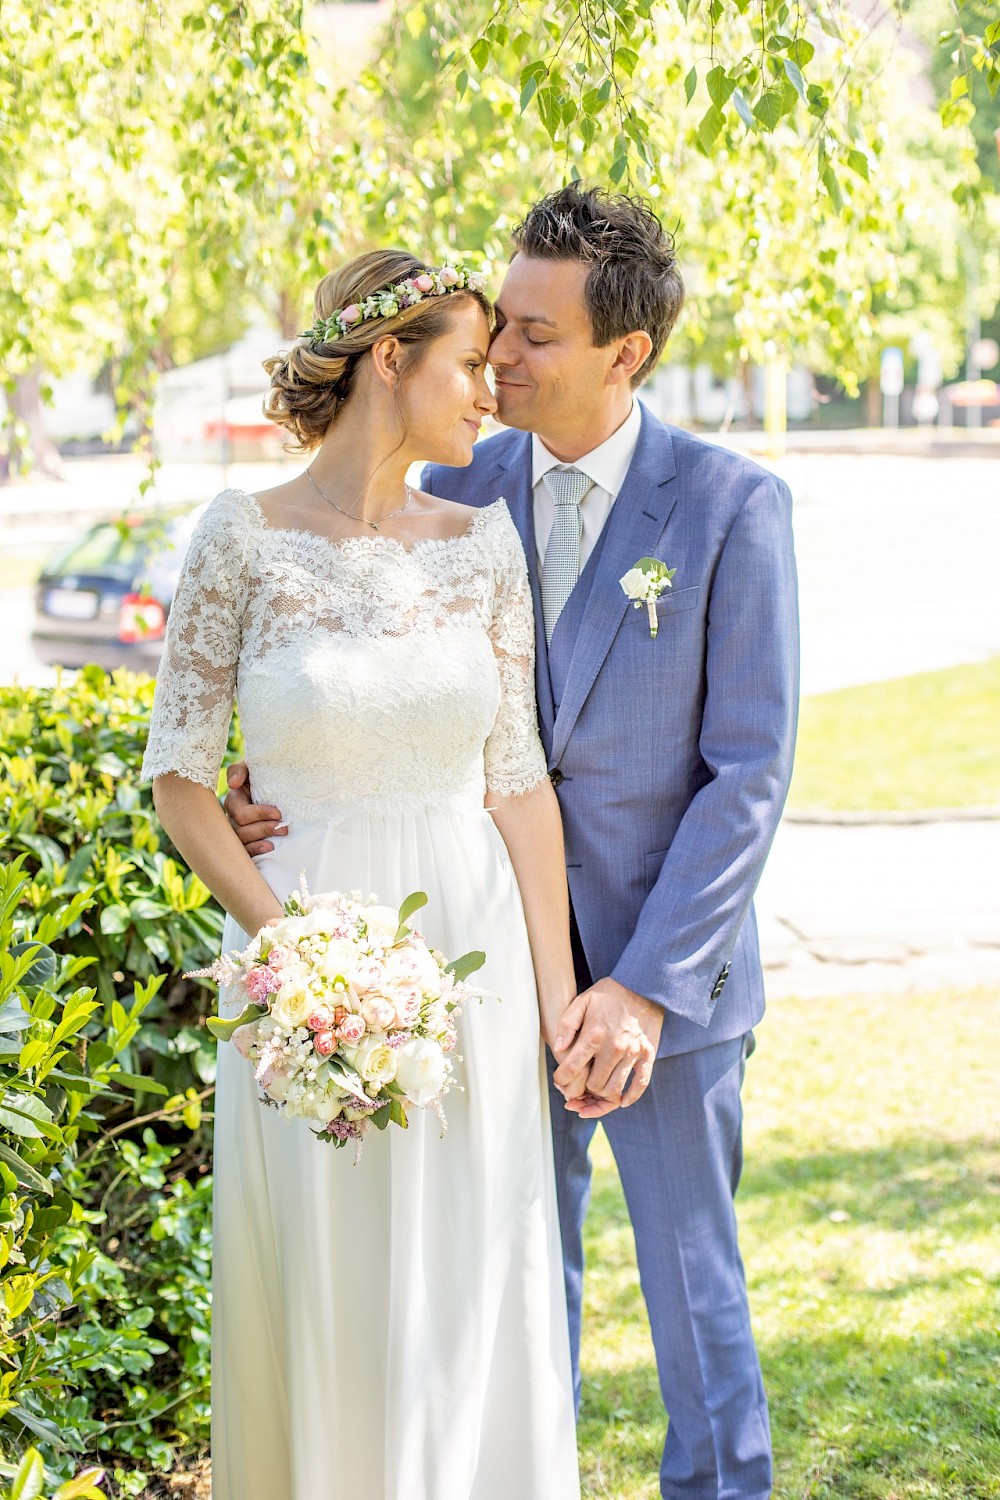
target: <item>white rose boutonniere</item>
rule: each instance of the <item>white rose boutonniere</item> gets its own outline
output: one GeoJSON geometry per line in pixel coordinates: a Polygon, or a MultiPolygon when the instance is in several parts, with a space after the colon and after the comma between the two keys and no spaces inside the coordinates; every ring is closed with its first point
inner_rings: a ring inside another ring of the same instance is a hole
{"type": "Polygon", "coordinates": [[[655,639],[658,631],[658,620],[656,612],[656,601],[664,591],[671,586],[676,569],[668,569],[664,563],[655,558],[645,557],[638,560],[620,580],[620,584],[627,598],[638,608],[646,603],[651,638],[655,639]]]}

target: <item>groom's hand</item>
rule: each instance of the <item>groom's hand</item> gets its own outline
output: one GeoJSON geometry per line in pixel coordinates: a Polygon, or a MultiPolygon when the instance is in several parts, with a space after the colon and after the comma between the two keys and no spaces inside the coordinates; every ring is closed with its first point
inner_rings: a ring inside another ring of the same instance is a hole
{"type": "Polygon", "coordinates": [[[587,1092],[578,1099],[567,1100],[567,1108],[575,1108],[584,1118],[599,1118],[619,1106],[627,1107],[636,1102],[649,1084],[663,1023],[663,1008],[607,977],[576,997],[563,1014],[554,1050],[559,1054],[568,1046],[553,1079],[561,1089],[588,1067],[587,1092]]]}
{"type": "Polygon", "coordinates": [[[272,806],[257,806],[251,802],[249,769],[245,762],[236,762],[227,769],[228,792],[223,802],[223,807],[235,832],[252,857],[274,850],[271,838],[285,836],[288,827],[281,821],[280,810],[272,806]]]}

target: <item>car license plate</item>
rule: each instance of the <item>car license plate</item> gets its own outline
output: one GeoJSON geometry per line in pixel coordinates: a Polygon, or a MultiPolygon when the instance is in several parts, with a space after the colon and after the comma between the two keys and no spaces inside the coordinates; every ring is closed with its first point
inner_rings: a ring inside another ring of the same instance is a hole
{"type": "Polygon", "coordinates": [[[59,618],[78,620],[92,620],[97,615],[99,599],[97,594],[91,591],[54,588],[47,591],[45,605],[46,613],[59,618]]]}

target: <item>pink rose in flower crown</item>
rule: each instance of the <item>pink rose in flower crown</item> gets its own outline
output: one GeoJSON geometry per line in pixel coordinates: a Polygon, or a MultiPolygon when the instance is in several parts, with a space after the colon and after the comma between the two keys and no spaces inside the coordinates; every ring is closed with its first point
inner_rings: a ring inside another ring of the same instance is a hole
{"type": "Polygon", "coordinates": [[[348,1014],[337,1028],[336,1033],[339,1038],[350,1044],[357,1044],[365,1034],[366,1028],[364,1020],[360,1015],[348,1014]]]}
{"type": "Polygon", "coordinates": [[[452,267],[446,266],[439,272],[439,278],[442,284],[446,286],[453,286],[459,281],[460,275],[458,271],[452,267]]]}
{"type": "Polygon", "coordinates": [[[425,272],[413,278],[413,284],[416,289],[423,293],[427,293],[433,289],[433,279],[431,275],[425,272]]]}
{"type": "Polygon", "coordinates": [[[392,1025],[396,1018],[396,1007],[389,1001],[383,998],[375,996],[371,996],[361,1001],[361,1015],[369,1027],[374,1030],[386,1030],[392,1025]]]}
{"type": "Polygon", "coordinates": [[[351,304],[340,312],[339,316],[339,320],[342,324],[350,326],[360,320],[361,316],[361,310],[359,306],[355,304],[351,304]]]}

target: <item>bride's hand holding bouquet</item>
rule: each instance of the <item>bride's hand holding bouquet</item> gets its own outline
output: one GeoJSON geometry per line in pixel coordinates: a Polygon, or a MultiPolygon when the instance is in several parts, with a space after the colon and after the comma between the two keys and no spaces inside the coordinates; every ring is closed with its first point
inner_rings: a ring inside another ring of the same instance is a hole
{"type": "Polygon", "coordinates": [[[318,1138],[340,1147],[353,1140],[358,1146],[370,1128],[384,1129],[391,1123],[407,1128],[407,1107],[430,1108],[445,1126],[442,1100],[454,1083],[451,1055],[457,1043],[456,1021],[463,1001],[483,996],[466,981],[486,961],[483,952],[472,952],[450,963],[409,926],[409,918],[427,902],[424,893],[413,893],[398,910],[337,892],[310,895],[303,879],[285,904],[284,915],[265,924],[241,953],[226,955],[197,976],[211,978],[233,997],[245,1001],[241,1012],[229,1019],[211,1018],[207,1025],[220,1040],[230,1040],[253,1064],[262,1102],[309,1121],[318,1138]]]}

